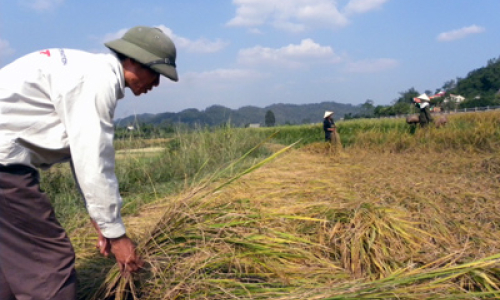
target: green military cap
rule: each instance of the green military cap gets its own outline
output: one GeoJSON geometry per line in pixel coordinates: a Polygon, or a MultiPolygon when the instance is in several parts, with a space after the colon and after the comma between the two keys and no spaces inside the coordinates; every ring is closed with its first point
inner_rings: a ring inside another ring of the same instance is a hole
{"type": "Polygon", "coordinates": [[[127,31],[122,38],[105,43],[105,46],[119,53],[135,60],[174,81],[178,81],[178,76],[175,63],[176,57],[176,49],[174,44],[170,38],[158,28],[142,26],[136,26],[127,31]]]}

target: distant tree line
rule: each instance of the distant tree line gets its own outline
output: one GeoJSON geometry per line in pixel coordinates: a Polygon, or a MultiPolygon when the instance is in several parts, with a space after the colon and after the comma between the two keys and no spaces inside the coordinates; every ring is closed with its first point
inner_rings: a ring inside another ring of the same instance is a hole
{"type": "Polygon", "coordinates": [[[204,110],[200,110],[192,108],[184,110],[178,113],[170,113],[148,114],[136,115],[116,120],[116,127],[124,127],[131,126],[145,128],[149,128],[146,126],[136,126],[143,124],[153,125],[161,128],[181,124],[191,128],[198,126],[219,126],[222,124],[230,124],[235,127],[246,127],[250,124],[258,124],[264,126],[297,125],[323,122],[321,121],[325,110],[334,110],[337,117],[342,117],[346,114],[357,114],[363,110],[359,105],[343,104],[332,101],[330,102],[312,103],[299,105],[293,104],[275,104],[262,108],[251,106],[246,106],[235,110],[218,105],[211,106],[204,110]]]}

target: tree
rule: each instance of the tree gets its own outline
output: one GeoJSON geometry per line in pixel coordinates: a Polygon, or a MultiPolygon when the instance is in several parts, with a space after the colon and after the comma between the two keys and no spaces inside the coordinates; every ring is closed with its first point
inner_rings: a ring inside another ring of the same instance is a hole
{"type": "Polygon", "coordinates": [[[395,105],[397,103],[411,103],[413,102],[413,98],[417,97],[419,94],[418,90],[417,92],[413,87],[404,92],[400,92],[400,97],[394,101],[395,105]]]}
{"type": "Polygon", "coordinates": [[[447,91],[448,91],[455,88],[456,87],[456,83],[454,79],[447,81],[443,84],[442,89],[442,90],[447,91]]]}
{"type": "Polygon", "coordinates": [[[373,115],[375,107],[374,106],[374,101],[370,99],[369,99],[365,101],[365,103],[361,105],[363,115],[366,117],[369,117],[373,115]]]}
{"type": "Polygon", "coordinates": [[[271,127],[275,125],[275,117],[274,113],[270,110],[268,110],[265,115],[265,124],[266,126],[271,127]]]}
{"type": "Polygon", "coordinates": [[[411,111],[413,107],[413,105],[408,103],[400,102],[398,103],[396,103],[393,107],[393,113],[394,115],[398,115],[409,114],[411,111]]]}
{"type": "Polygon", "coordinates": [[[374,110],[374,115],[379,117],[382,116],[388,116],[395,115],[393,106],[386,106],[378,105],[374,110]]]}

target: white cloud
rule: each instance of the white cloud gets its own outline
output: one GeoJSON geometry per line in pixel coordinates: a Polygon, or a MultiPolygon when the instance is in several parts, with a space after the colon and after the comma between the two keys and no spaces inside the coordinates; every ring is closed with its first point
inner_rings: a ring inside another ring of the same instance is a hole
{"type": "Polygon", "coordinates": [[[380,72],[397,67],[399,64],[397,60],[386,58],[379,58],[381,59],[364,60],[348,63],[345,70],[351,73],[376,73],[380,72]]]}
{"type": "Polygon", "coordinates": [[[257,28],[250,28],[248,31],[249,33],[257,35],[261,35],[262,33],[262,31],[257,28]]]}
{"type": "Polygon", "coordinates": [[[468,36],[468,35],[481,33],[485,31],[485,28],[476,25],[473,25],[459,29],[441,33],[438,35],[437,40],[441,42],[447,42],[456,40],[464,38],[468,36]]]}
{"type": "Polygon", "coordinates": [[[237,6],[236,15],[234,18],[228,21],[226,25],[231,26],[256,27],[268,23],[279,29],[295,32],[303,31],[310,27],[338,27],[345,26],[349,21],[340,13],[336,5],[336,1],[330,0],[289,0],[285,1],[279,0],[233,0],[233,4],[237,6]]]}
{"type": "Polygon", "coordinates": [[[239,51],[238,60],[240,63],[253,65],[256,64],[267,64],[280,65],[290,67],[298,67],[317,62],[327,62],[332,63],[337,62],[341,59],[334,52],[332,48],[328,46],[322,46],[316,43],[311,39],[303,39],[299,45],[291,44],[281,48],[276,49],[258,46],[251,48],[243,49],[239,51]]]}
{"type": "Polygon", "coordinates": [[[226,47],[230,43],[217,39],[214,42],[204,38],[201,38],[196,40],[192,40],[174,35],[171,37],[175,44],[179,48],[185,49],[189,52],[196,53],[214,53],[219,51],[226,47]]]}
{"type": "Polygon", "coordinates": [[[297,8],[296,14],[298,19],[305,22],[309,24],[324,24],[328,26],[342,26],[347,25],[348,21],[339,11],[335,5],[335,1],[316,0],[318,1],[299,1],[301,2],[297,8]]]}
{"type": "Polygon", "coordinates": [[[381,7],[390,0],[349,0],[345,6],[341,8],[338,0],[233,0],[233,4],[237,7],[235,16],[225,24],[229,26],[254,27],[270,24],[275,28],[291,32],[302,32],[308,29],[315,28],[337,28],[345,26],[349,24],[348,16],[354,14],[363,14],[381,7]]]}
{"type": "Polygon", "coordinates": [[[64,0],[19,0],[19,3],[22,5],[38,11],[45,11],[50,10],[64,3],[64,0]]]}
{"type": "Polygon", "coordinates": [[[106,34],[102,39],[102,42],[109,42],[109,41],[121,38],[128,30],[130,28],[125,28],[117,31],[118,32],[110,33],[106,34]]]}
{"type": "Polygon", "coordinates": [[[6,56],[14,53],[15,52],[13,48],[11,48],[10,43],[6,40],[4,40],[0,39],[0,57],[2,56],[6,56]]]}
{"type": "Polygon", "coordinates": [[[221,50],[226,47],[230,43],[218,39],[211,41],[207,39],[202,38],[195,40],[191,40],[187,38],[179,36],[173,33],[171,29],[163,25],[157,25],[159,26],[154,26],[159,28],[173,40],[177,48],[184,49],[189,52],[196,53],[212,53],[217,52],[221,50]]]}
{"type": "MultiPolygon", "coordinates": [[[[175,45],[177,49],[184,49],[189,52],[198,53],[212,53],[217,52],[221,50],[226,47],[230,43],[218,39],[211,41],[207,39],[202,38],[195,40],[191,40],[187,38],[179,36],[173,33],[171,29],[163,25],[157,25],[156,27],[162,30],[165,34],[171,38],[175,45]]],[[[120,38],[129,30],[126,28],[113,33],[106,34],[103,39],[103,43],[104,42],[120,38]]]]}
{"type": "Polygon", "coordinates": [[[368,12],[372,10],[380,8],[382,5],[389,1],[390,0],[350,0],[348,4],[347,4],[345,8],[345,12],[348,14],[352,14],[357,13],[359,14],[368,12]]]}
{"type": "Polygon", "coordinates": [[[276,21],[273,25],[275,28],[290,32],[295,33],[299,33],[305,31],[306,27],[304,26],[306,25],[289,22],[280,21],[276,21]]]}

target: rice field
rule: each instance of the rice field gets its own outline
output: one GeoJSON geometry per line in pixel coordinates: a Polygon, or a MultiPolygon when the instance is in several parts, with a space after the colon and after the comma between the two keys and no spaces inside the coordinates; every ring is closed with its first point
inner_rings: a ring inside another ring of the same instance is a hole
{"type": "MultiPolygon", "coordinates": [[[[94,246],[96,237],[82,209],[75,212],[67,208],[69,200],[56,208],[74,244],[80,281],[79,299],[491,299],[500,298],[500,205],[498,201],[500,194],[499,114],[494,112],[451,115],[447,127],[410,130],[402,119],[338,121],[343,147],[323,143],[320,125],[251,129],[226,128],[219,132],[180,135],[155,155],[131,153],[117,161],[120,179],[133,186],[138,179],[140,187],[125,187],[124,219],[130,232],[147,263],[143,271],[131,277],[121,275],[111,259],[100,257],[94,246]],[[184,170],[169,177],[158,166],[168,167],[184,170]]],[[[46,182],[55,197],[67,189],[58,188],[61,175],[50,175],[46,182]]]]}

